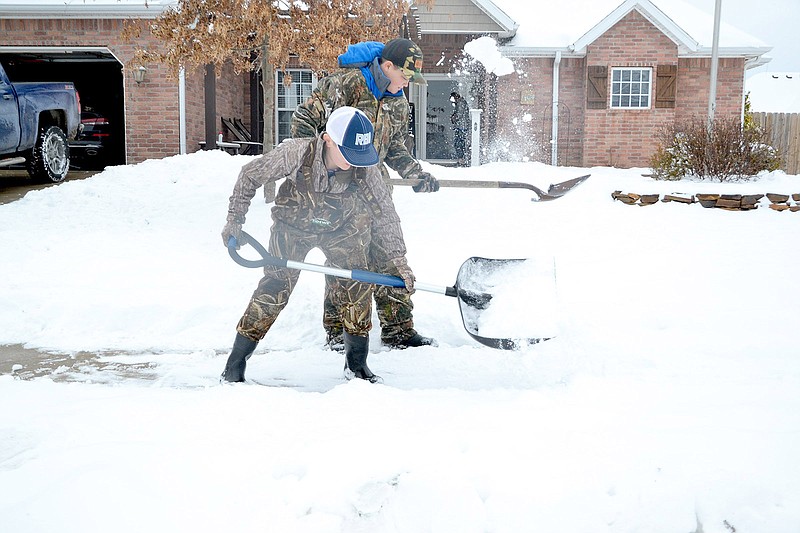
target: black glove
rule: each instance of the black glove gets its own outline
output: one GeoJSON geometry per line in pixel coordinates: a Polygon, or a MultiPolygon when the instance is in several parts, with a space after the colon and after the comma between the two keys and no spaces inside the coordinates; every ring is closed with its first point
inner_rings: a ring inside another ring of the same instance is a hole
{"type": "Polygon", "coordinates": [[[412,187],[415,192],[435,192],[439,190],[440,186],[438,180],[428,172],[422,172],[415,178],[421,181],[418,184],[412,187]]]}
{"type": "Polygon", "coordinates": [[[236,240],[236,249],[238,250],[242,243],[241,230],[242,232],[242,224],[234,221],[228,221],[222,230],[221,234],[224,245],[227,249],[230,237],[234,237],[236,240]]]}
{"type": "Polygon", "coordinates": [[[397,271],[397,275],[403,279],[406,289],[410,294],[415,292],[414,284],[415,282],[415,277],[412,270],[408,265],[405,257],[401,257],[389,260],[389,264],[397,271]]]}

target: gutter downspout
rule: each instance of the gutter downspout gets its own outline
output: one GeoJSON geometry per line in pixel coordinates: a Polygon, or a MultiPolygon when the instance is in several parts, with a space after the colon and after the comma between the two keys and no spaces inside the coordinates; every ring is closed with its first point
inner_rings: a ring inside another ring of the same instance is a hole
{"type": "Polygon", "coordinates": [[[554,62],[553,79],[552,120],[551,143],[552,147],[551,154],[551,165],[558,166],[558,156],[559,108],[559,85],[560,71],[561,51],[556,51],[554,62]]]}
{"type": "Polygon", "coordinates": [[[186,94],[185,69],[181,66],[179,73],[179,154],[187,154],[186,139],[186,94]]]}
{"type": "Polygon", "coordinates": [[[721,10],[721,0],[715,0],[715,7],[713,33],[712,53],[710,79],[710,84],[708,108],[708,123],[710,128],[714,121],[716,106],[717,81],[718,73],[719,49],[720,26],[721,10]]]}

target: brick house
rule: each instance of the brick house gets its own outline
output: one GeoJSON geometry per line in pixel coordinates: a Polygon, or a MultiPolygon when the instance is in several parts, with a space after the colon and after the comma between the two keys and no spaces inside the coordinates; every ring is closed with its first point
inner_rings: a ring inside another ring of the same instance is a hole
{"type": "MultiPolygon", "coordinates": [[[[134,80],[133,71],[140,66],[131,64],[136,45],[147,46],[152,38],[144,31],[138,43],[124,42],[120,35],[126,20],[139,19],[145,22],[158,16],[166,7],[176,4],[175,0],[101,0],[67,3],[55,0],[20,1],[0,0],[0,58],[12,77],[22,81],[73,81],[78,89],[84,109],[93,109],[109,119],[112,140],[110,164],[136,163],[148,159],[196,151],[205,138],[204,71],[184,72],[175,79],[161,65],[146,65],[145,81],[138,83],[134,80]]],[[[216,92],[217,116],[234,117],[249,117],[250,84],[248,75],[235,76],[230,68],[222,70],[216,92]]]]}
{"type": "MultiPolygon", "coordinates": [[[[496,35],[502,55],[512,58],[516,72],[502,76],[471,73],[460,77],[461,87],[469,92],[472,106],[492,110],[482,123],[482,144],[492,160],[536,160],[560,165],[633,167],[646,165],[657,144],[655,132],[664,124],[696,115],[706,116],[708,110],[714,18],[677,0],[625,0],[565,1],[550,6],[510,0],[438,0],[432,9],[420,8],[416,15],[425,57],[443,58],[439,67],[426,66],[426,72],[445,72],[453,63],[447,55],[449,49],[457,49],[480,32],[496,35]]],[[[745,70],[769,61],[761,56],[771,49],[756,39],[722,23],[720,35],[715,117],[739,117],[743,114],[745,70]]]]}
{"type": "MultiPolygon", "coordinates": [[[[578,0],[533,7],[518,0],[437,0],[431,8],[411,8],[410,37],[422,46],[426,58],[425,71],[428,87],[409,87],[417,157],[446,165],[453,161],[450,92],[460,92],[472,108],[483,110],[479,130],[483,160],[531,160],[572,166],[646,166],[655,145],[654,131],[663,123],[707,112],[713,16],[677,9],[678,0],[578,0]],[[486,34],[495,38],[503,55],[514,61],[515,73],[497,76],[478,63],[465,61],[464,45],[486,34]]],[[[67,3],[62,0],[0,0],[0,59],[28,79],[68,79],[75,82],[85,106],[97,108],[110,118],[117,142],[114,165],[196,151],[205,137],[204,72],[192,71],[172,79],[161,65],[146,65],[146,79],[138,84],[132,74],[139,65],[130,65],[135,45],[148,46],[146,31],[138,43],[124,43],[119,36],[126,19],[150,20],[178,0],[87,0],[67,3]]],[[[745,69],[762,64],[768,48],[752,37],[723,25],[720,41],[716,116],[742,116],[745,69]]],[[[260,123],[262,98],[257,76],[235,74],[225,67],[217,79],[215,125],[221,129],[220,117],[239,117],[258,135],[264,126],[260,123]]],[[[285,88],[280,72],[274,78],[273,138],[266,143],[275,145],[287,136],[292,110],[312,91],[317,77],[297,64],[289,70],[294,82],[285,88]]]]}

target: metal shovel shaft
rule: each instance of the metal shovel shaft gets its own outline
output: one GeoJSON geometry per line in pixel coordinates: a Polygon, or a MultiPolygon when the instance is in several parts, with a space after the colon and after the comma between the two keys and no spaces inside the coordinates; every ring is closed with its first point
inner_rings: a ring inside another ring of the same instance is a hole
{"type": "MultiPolygon", "coordinates": [[[[237,264],[250,268],[257,268],[269,265],[277,267],[311,271],[328,275],[374,284],[402,288],[406,283],[399,277],[356,269],[349,270],[283,259],[273,256],[254,238],[241,230],[241,242],[237,242],[236,238],[230,237],[227,244],[229,255],[237,264]],[[238,244],[250,244],[262,257],[258,260],[244,259],[237,250],[238,244]]],[[[439,286],[415,281],[415,289],[446,295],[457,299],[465,329],[472,338],[486,346],[506,350],[516,349],[525,344],[534,344],[549,339],[545,338],[512,339],[484,337],[476,330],[472,330],[468,327],[464,314],[467,309],[472,313],[478,313],[488,307],[493,295],[481,291],[461,288],[458,282],[453,286],[439,286]]],[[[491,262],[500,263],[519,260],[494,260],[472,257],[463,264],[458,277],[461,278],[463,269],[469,264],[491,262]]]]}
{"type": "MultiPolygon", "coordinates": [[[[589,174],[558,183],[551,184],[546,192],[532,184],[521,182],[497,181],[469,180],[437,180],[440,187],[455,188],[494,188],[498,189],[511,188],[527,189],[532,191],[538,196],[532,201],[550,201],[561,197],[575,187],[579,185],[591,175],[589,174]]],[[[412,186],[418,185],[422,180],[416,179],[401,179],[393,178],[388,180],[391,185],[412,186]]]]}
{"type": "MultiPolygon", "coordinates": [[[[284,259],[273,256],[255,239],[242,230],[243,243],[238,243],[234,237],[230,238],[228,242],[229,255],[240,265],[250,268],[260,268],[267,265],[292,269],[310,271],[372,284],[401,288],[405,288],[405,283],[402,278],[390,275],[355,269],[350,270],[284,259]],[[246,259],[240,255],[237,249],[237,244],[250,244],[261,255],[261,259],[253,260],[246,259]]],[[[458,291],[453,287],[448,287],[429,284],[421,282],[415,282],[415,289],[456,297],[458,291]]]]}

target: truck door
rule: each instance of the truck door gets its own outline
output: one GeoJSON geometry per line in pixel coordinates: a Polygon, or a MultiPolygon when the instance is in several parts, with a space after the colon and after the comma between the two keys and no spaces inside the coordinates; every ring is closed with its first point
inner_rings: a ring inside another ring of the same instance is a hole
{"type": "Polygon", "coordinates": [[[20,135],[20,126],[17,102],[13,88],[7,81],[5,74],[0,66],[0,153],[7,153],[16,151],[19,143],[20,135]]]}

